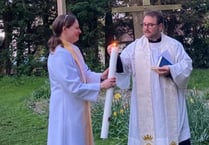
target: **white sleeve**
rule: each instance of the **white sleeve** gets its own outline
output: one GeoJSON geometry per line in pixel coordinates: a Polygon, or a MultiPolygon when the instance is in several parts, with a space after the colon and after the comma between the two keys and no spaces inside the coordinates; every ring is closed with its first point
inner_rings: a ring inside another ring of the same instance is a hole
{"type": "Polygon", "coordinates": [[[116,82],[118,87],[122,89],[126,89],[130,87],[131,74],[133,73],[133,67],[132,67],[134,60],[134,56],[135,56],[134,54],[135,44],[134,42],[130,44],[122,51],[122,52],[120,56],[123,68],[123,73],[116,73],[116,82]]]}
{"type": "Polygon", "coordinates": [[[185,51],[182,45],[180,44],[179,43],[177,50],[177,52],[175,58],[175,63],[173,65],[169,66],[170,68],[170,72],[173,79],[176,84],[179,88],[186,88],[187,86],[188,81],[193,68],[192,67],[192,61],[191,59],[185,51]]]}
{"type": "Polygon", "coordinates": [[[130,86],[130,77],[131,77],[130,73],[116,73],[116,85],[121,89],[128,89],[130,86]]]}

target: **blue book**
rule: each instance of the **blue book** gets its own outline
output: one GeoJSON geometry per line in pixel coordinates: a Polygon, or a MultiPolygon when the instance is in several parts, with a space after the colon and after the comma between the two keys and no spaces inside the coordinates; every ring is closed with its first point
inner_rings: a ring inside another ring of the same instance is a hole
{"type": "Polygon", "coordinates": [[[161,67],[165,65],[171,65],[173,64],[169,61],[163,56],[162,55],[159,59],[158,66],[161,67]]]}
{"type": "Polygon", "coordinates": [[[169,50],[165,50],[160,56],[158,60],[158,62],[157,66],[161,67],[165,65],[172,65],[173,63],[172,64],[172,59],[168,51],[169,50]]]}

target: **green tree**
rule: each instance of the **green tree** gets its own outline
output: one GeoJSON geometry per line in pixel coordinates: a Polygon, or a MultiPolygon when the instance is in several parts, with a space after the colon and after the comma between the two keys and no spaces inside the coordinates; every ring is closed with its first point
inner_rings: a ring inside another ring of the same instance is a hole
{"type": "Polygon", "coordinates": [[[90,67],[96,70],[101,70],[101,66],[99,55],[99,51],[98,49],[99,45],[105,46],[104,45],[104,23],[103,25],[105,14],[108,8],[108,0],[102,0],[104,1],[98,0],[88,0],[82,1],[84,0],[79,0],[77,1],[71,1],[70,0],[68,9],[78,17],[80,25],[82,32],[82,34],[78,43],[78,45],[81,49],[82,52],[90,67]]]}
{"type": "MultiPolygon", "coordinates": [[[[209,39],[208,35],[209,27],[209,1],[207,0],[176,0],[176,3],[178,3],[182,4],[182,9],[174,11],[168,11],[164,12],[165,20],[165,26],[167,34],[174,37],[183,43],[187,52],[188,52],[191,57],[193,61],[193,66],[196,68],[208,68],[209,66],[209,39]]],[[[171,4],[171,2],[164,0],[166,1],[162,1],[167,4],[171,4]]]]}
{"type": "Polygon", "coordinates": [[[185,2],[183,11],[181,11],[180,16],[183,23],[184,35],[183,42],[185,45],[189,53],[193,60],[194,67],[199,68],[208,68],[209,66],[209,39],[208,35],[209,27],[209,1],[205,0],[193,0],[187,1],[189,0],[185,1],[185,2]]]}
{"type": "Polygon", "coordinates": [[[51,33],[49,27],[53,20],[56,14],[56,5],[55,7],[56,1],[54,0],[39,0],[35,1],[27,0],[15,0],[9,1],[1,1],[0,8],[0,15],[5,27],[4,28],[6,33],[6,37],[4,45],[2,46],[0,55],[2,56],[0,61],[2,65],[3,70],[6,70],[6,74],[10,74],[13,66],[15,63],[17,74],[25,74],[30,75],[33,70],[37,67],[38,59],[42,54],[47,52],[46,48],[47,48],[46,43],[51,33]],[[43,51],[41,53],[37,51],[43,51]]]}

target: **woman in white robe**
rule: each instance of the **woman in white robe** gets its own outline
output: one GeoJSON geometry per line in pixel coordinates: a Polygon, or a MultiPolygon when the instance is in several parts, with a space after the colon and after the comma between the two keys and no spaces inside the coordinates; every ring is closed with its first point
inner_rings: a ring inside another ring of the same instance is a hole
{"type": "Polygon", "coordinates": [[[79,24],[75,16],[71,14],[68,15],[61,15],[56,18],[52,26],[53,34],[48,43],[50,49],[50,53],[48,59],[48,69],[50,84],[51,91],[49,111],[48,137],[47,141],[47,145],[92,145],[94,144],[91,125],[89,102],[94,102],[98,99],[99,92],[102,88],[106,89],[115,86],[115,78],[107,79],[108,69],[102,73],[96,73],[91,71],[86,64],[82,56],[78,47],[72,44],[78,41],[81,31],[79,27],[79,24]]]}

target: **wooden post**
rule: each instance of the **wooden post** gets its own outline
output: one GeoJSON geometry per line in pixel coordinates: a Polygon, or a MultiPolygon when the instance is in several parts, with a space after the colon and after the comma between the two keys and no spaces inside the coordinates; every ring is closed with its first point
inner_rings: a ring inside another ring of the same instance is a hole
{"type": "Polygon", "coordinates": [[[146,5],[150,5],[150,0],[143,0],[143,5],[145,6],[146,5]]]}
{"type": "Polygon", "coordinates": [[[143,19],[143,12],[150,10],[172,10],[179,9],[181,8],[181,4],[164,5],[152,5],[150,4],[150,0],[143,0],[142,2],[142,6],[138,6],[136,2],[136,0],[131,0],[136,3],[132,6],[128,7],[122,7],[112,8],[112,13],[123,13],[128,12],[132,13],[133,19],[134,31],[135,39],[141,36],[142,34],[142,29],[140,24],[142,23],[143,19]]]}
{"type": "Polygon", "coordinates": [[[64,0],[57,0],[57,3],[58,15],[65,14],[66,14],[66,1],[64,0]]]}

